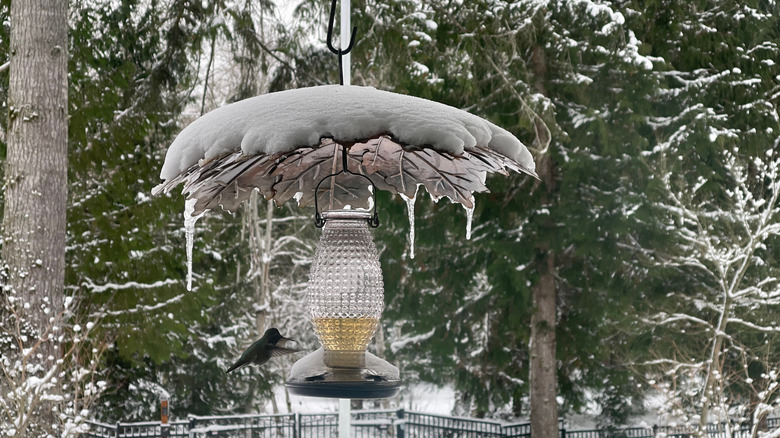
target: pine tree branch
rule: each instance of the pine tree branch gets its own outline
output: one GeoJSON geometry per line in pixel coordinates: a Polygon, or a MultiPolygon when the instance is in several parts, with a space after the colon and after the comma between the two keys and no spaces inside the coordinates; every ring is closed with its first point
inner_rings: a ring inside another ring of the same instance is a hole
{"type": "MultiPolygon", "coordinates": [[[[492,56],[487,56],[486,58],[494,70],[499,76],[506,87],[515,98],[520,102],[522,110],[528,114],[534,126],[537,148],[528,148],[538,155],[543,155],[547,153],[551,140],[551,131],[542,118],[530,107],[522,96],[518,92],[503,70],[497,64],[492,56]]],[[[437,12],[450,18],[451,23],[457,27],[463,33],[469,33],[467,29],[446,9],[431,5],[437,12]]],[[[491,46],[491,53],[497,53],[499,52],[491,40],[486,39],[491,46]]]]}
{"type": "MultiPolygon", "coordinates": [[[[260,39],[256,34],[253,34],[255,41],[259,47],[273,58],[291,71],[298,73],[298,70],[288,62],[284,60],[280,57],[263,42],[260,39]]],[[[319,84],[325,84],[320,80],[309,75],[309,74],[304,72],[303,76],[312,81],[319,84]]]]}

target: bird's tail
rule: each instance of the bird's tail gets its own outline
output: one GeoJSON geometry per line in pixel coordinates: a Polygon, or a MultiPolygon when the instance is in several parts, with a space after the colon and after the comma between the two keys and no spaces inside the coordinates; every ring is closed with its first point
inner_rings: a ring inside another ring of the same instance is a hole
{"type": "Polygon", "coordinates": [[[239,360],[230,367],[227,369],[226,373],[228,373],[236,369],[242,367],[240,366],[246,365],[246,362],[241,362],[243,361],[239,360]]]}

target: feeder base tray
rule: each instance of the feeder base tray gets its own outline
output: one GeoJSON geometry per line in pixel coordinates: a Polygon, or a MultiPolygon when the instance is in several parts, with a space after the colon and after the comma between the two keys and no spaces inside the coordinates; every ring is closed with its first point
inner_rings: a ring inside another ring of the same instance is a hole
{"type": "Polygon", "coordinates": [[[400,381],[396,382],[329,382],[317,381],[302,383],[292,383],[288,381],[286,385],[290,394],[299,396],[329,398],[350,399],[382,399],[395,397],[400,389],[400,381]]]}
{"type": "Polygon", "coordinates": [[[366,352],[366,366],[362,368],[332,368],[325,365],[323,359],[323,348],[306,356],[295,363],[292,368],[286,385],[290,394],[301,396],[348,399],[380,399],[394,397],[399,392],[401,385],[400,375],[397,368],[388,362],[370,353],[366,352]]]}

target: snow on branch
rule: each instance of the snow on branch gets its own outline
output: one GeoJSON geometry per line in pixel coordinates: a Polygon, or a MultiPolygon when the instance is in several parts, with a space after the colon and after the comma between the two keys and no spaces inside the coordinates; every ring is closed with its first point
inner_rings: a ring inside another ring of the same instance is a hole
{"type": "MultiPolygon", "coordinates": [[[[652,327],[666,326],[673,331],[681,324],[692,324],[706,329],[697,332],[678,330],[670,356],[642,363],[656,379],[661,380],[671,404],[680,409],[684,397],[685,412],[693,418],[702,419],[698,427],[702,429],[707,419],[729,417],[729,406],[748,403],[736,388],[750,384],[759,399],[748,404],[764,403],[774,409],[779,405],[769,394],[773,383],[767,378],[756,379],[746,373],[756,362],[771,369],[778,356],[766,350],[780,330],[771,317],[780,303],[777,267],[770,266],[770,244],[780,236],[780,171],[780,159],[771,148],[760,156],[748,156],[736,149],[720,149],[719,161],[724,171],[721,196],[713,197],[701,192],[710,183],[703,177],[667,169],[656,175],[661,184],[661,196],[649,205],[667,218],[663,226],[674,244],[662,247],[644,246],[636,239],[628,245],[657,267],[672,268],[689,281],[690,287],[680,291],[672,291],[651,317],[641,318],[644,323],[652,327]]],[[[675,147],[694,128],[684,120],[676,120],[683,124],[663,147],[658,147],[647,156],[658,154],[662,163],[677,160],[675,147]]],[[[713,116],[708,108],[698,108],[692,117],[713,116]]]]}
{"type": "Polygon", "coordinates": [[[107,338],[95,338],[91,331],[95,324],[90,321],[83,325],[76,322],[70,308],[74,301],[72,297],[65,297],[63,310],[54,315],[41,327],[33,327],[25,305],[14,292],[6,289],[3,295],[8,318],[0,320],[4,352],[0,359],[0,386],[6,390],[0,400],[0,430],[5,430],[10,437],[19,432],[25,436],[44,436],[53,431],[61,431],[61,436],[74,436],[82,432],[85,417],[89,414],[89,409],[105,388],[105,382],[99,379],[98,366],[101,362],[100,358],[110,343],[107,338]],[[44,424],[37,421],[48,413],[53,413],[54,424],[44,424]]]}
{"type": "Polygon", "coordinates": [[[744,288],[731,293],[731,296],[736,299],[748,296],[754,296],[758,298],[771,298],[780,296],[780,289],[776,289],[773,291],[765,292],[764,289],[767,286],[778,283],[778,278],[774,277],[766,277],[753,285],[749,285],[744,288]]]}
{"type": "Polygon", "coordinates": [[[764,326],[753,323],[740,318],[729,318],[729,323],[738,324],[761,332],[768,333],[780,333],[780,327],[776,326],[764,326]]]}
{"type": "Polygon", "coordinates": [[[182,293],[162,302],[151,305],[138,305],[133,308],[118,310],[108,310],[96,313],[90,316],[96,317],[116,316],[140,313],[144,313],[151,312],[180,301],[184,298],[186,294],[182,293]]]}
{"type": "Polygon", "coordinates": [[[129,289],[150,289],[157,288],[180,283],[180,280],[169,279],[158,281],[151,283],[141,283],[134,281],[119,284],[117,283],[108,283],[101,285],[96,284],[89,279],[88,279],[82,283],[82,286],[86,287],[95,293],[102,293],[108,291],[115,291],[129,289]]]}
{"type": "Polygon", "coordinates": [[[432,328],[429,332],[422,334],[414,336],[403,338],[397,341],[391,343],[390,348],[394,355],[396,353],[410,344],[417,344],[430,338],[434,335],[436,328],[432,328]]]}
{"type": "Polygon", "coordinates": [[[671,367],[667,370],[666,374],[674,374],[683,369],[698,369],[704,366],[705,362],[683,362],[679,360],[673,359],[660,358],[633,364],[635,366],[645,367],[662,365],[671,367]]]}
{"type": "Polygon", "coordinates": [[[709,322],[702,319],[689,314],[679,313],[668,315],[662,314],[657,315],[657,320],[653,321],[657,324],[670,324],[676,322],[682,321],[691,322],[702,326],[708,328],[712,328],[712,324],[709,322]]]}

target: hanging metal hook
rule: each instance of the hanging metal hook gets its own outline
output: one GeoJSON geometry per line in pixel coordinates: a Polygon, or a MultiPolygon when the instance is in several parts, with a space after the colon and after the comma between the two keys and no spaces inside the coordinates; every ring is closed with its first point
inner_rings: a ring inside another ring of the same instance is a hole
{"type": "MultiPolygon", "coordinates": [[[[341,48],[337,49],[333,46],[332,41],[336,4],[336,0],[331,0],[331,6],[328,25],[327,38],[326,40],[327,46],[330,51],[338,56],[339,64],[339,71],[340,85],[344,85],[342,56],[351,52],[356,36],[357,28],[353,26],[350,39],[346,49],[341,48]]],[[[343,45],[343,40],[340,45],[343,45]]]]}
{"type": "Polygon", "coordinates": [[[367,176],[361,173],[351,171],[348,167],[348,154],[349,149],[345,146],[341,144],[342,162],[342,169],[335,173],[326,176],[316,185],[314,198],[315,208],[315,227],[322,228],[325,224],[326,220],[320,212],[318,198],[319,200],[320,187],[327,178],[334,178],[342,174],[347,174],[363,178],[371,184],[371,190],[373,201],[373,211],[370,217],[366,218],[368,225],[373,228],[377,228],[379,224],[377,196],[378,191],[373,181],[367,176]]]}

